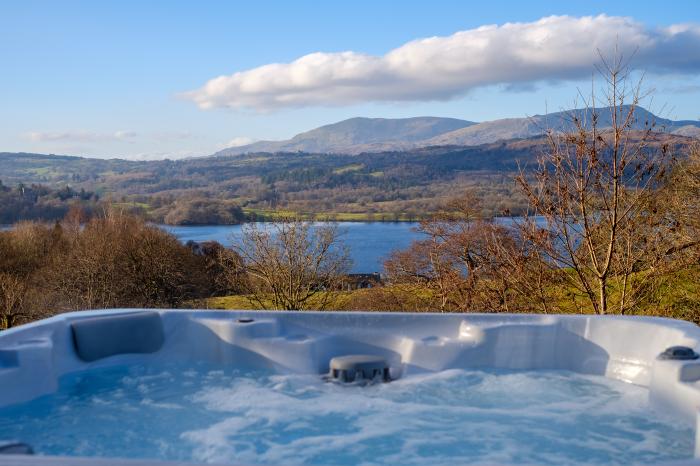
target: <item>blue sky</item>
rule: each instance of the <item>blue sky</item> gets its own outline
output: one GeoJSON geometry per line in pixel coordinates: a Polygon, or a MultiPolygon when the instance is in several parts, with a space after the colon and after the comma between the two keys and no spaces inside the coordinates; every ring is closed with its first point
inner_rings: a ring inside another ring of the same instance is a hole
{"type": "MultiPolygon", "coordinates": [[[[433,61],[415,63],[420,76],[392,76],[383,66],[368,72],[381,57],[411,41],[434,36],[448,37],[486,25],[502,25],[509,22],[533,23],[551,15],[569,15],[575,21],[584,16],[630,17],[639,28],[650,31],[680,24],[700,24],[700,2],[695,0],[662,2],[618,1],[521,2],[409,1],[296,2],[36,1],[0,2],[0,102],[3,112],[0,128],[0,151],[26,151],[107,157],[156,158],[210,154],[233,141],[286,138],[304,130],[354,116],[401,117],[424,115],[447,116],[479,121],[507,117],[520,117],[570,107],[579,87],[590,87],[590,75],[570,68],[553,68],[508,83],[500,76],[474,74],[475,79],[441,83],[433,61]],[[360,61],[359,88],[348,94],[331,76],[327,80],[313,76],[315,68],[303,68],[313,83],[311,98],[296,89],[278,90],[289,76],[297,76],[296,68],[275,69],[262,77],[246,72],[271,63],[290,63],[310,53],[324,52],[318,71],[336,75],[335,52],[353,51],[360,61]],[[202,90],[207,82],[219,76],[229,76],[242,72],[239,78],[224,81],[220,96],[202,90]],[[264,89],[249,93],[251,83],[264,89]],[[272,93],[277,101],[262,100],[272,93]]],[[[694,57],[688,58],[688,66],[671,63],[660,73],[654,63],[671,54],[668,48],[649,52],[642,50],[640,68],[649,69],[646,84],[655,88],[654,107],[664,107],[666,117],[700,120],[700,79],[694,57]]],[[[518,68],[513,74],[530,75],[531,69],[518,68]]],[[[425,52],[435,61],[435,50],[425,52]]],[[[673,47],[682,47],[685,42],[675,41],[673,47]]],[[[489,54],[498,55],[498,49],[491,47],[489,54]]]]}

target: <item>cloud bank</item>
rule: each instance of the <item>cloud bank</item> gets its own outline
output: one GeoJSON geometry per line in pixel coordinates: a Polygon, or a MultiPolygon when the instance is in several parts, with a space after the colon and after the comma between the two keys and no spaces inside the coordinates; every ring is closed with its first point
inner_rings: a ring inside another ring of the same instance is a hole
{"type": "Polygon", "coordinates": [[[194,139],[195,135],[189,131],[161,131],[150,133],[138,133],[134,131],[127,131],[121,130],[109,133],[105,132],[83,131],[60,131],[56,132],[46,131],[34,131],[22,134],[24,138],[35,142],[44,143],[64,142],[69,143],[117,142],[123,141],[128,142],[133,142],[138,139],[143,140],[151,140],[162,142],[194,139]]]}
{"type": "Polygon", "coordinates": [[[549,16],[534,22],[484,26],[443,37],[433,37],[411,41],[379,57],[352,51],[333,53],[314,53],[303,56],[290,63],[274,63],[212,79],[198,89],[182,94],[203,109],[226,107],[265,111],[310,106],[347,105],[368,102],[449,100],[477,87],[498,84],[519,88],[541,80],[575,79],[590,76],[594,65],[599,62],[598,50],[607,53],[617,48],[626,56],[634,55],[633,66],[654,72],[673,72],[692,73],[700,70],[700,25],[679,24],[664,28],[650,28],[630,18],[601,15],[593,17],[549,16]]]}
{"type": "Polygon", "coordinates": [[[127,141],[132,140],[139,135],[132,131],[117,131],[113,133],[100,133],[88,131],[76,131],[54,132],[34,131],[23,135],[25,138],[35,142],[57,142],[61,141],[70,142],[78,142],[82,143],[91,142],[118,141],[127,141]]]}
{"type": "Polygon", "coordinates": [[[253,138],[242,136],[238,137],[236,137],[229,141],[223,146],[226,147],[237,147],[247,145],[252,143],[256,141],[253,138]]]}

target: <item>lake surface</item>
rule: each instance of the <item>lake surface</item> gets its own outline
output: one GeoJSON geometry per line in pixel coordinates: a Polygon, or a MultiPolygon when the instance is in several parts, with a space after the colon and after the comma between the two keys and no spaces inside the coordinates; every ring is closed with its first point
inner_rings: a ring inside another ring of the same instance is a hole
{"type": "MultiPolygon", "coordinates": [[[[412,241],[425,237],[414,229],[419,225],[412,222],[398,222],[394,223],[378,222],[338,222],[341,239],[348,247],[353,263],[352,272],[357,273],[364,273],[381,272],[383,268],[383,263],[392,251],[408,247],[412,241]]],[[[241,238],[242,225],[222,226],[178,226],[160,225],[163,229],[171,233],[184,242],[191,240],[196,242],[215,241],[229,247],[241,238]]]]}
{"type": "MultiPolygon", "coordinates": [[[[418,223],[414,222],[338,222],[341,239],[348,248],[353,261],[352,272],[357,273],[363,273],[382,272],[383,264],[392,251],[407,248],[413,241],[423,239],[424,235],[417,231],[418,223]]],[[[216,241],[229,247],[241,239],[242,225],[179,226],[159,225],[159,227],[173,234],[182,242],[193,241],[197,242],[216,241]]],[[[518,218],[499,218],[495,221],[505,224],[512,224],[518,218]]],[[[0,225],[0,231],[12,227],[8,225],[0,225]]]]}

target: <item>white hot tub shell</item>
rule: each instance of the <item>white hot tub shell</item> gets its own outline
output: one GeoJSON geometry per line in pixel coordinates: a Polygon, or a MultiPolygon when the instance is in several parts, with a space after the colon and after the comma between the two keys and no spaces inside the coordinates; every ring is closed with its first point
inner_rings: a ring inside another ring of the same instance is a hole
{"type": "MultiPolygon", "coordinates": [[[[564,370],[602,376],[646,387],[651,405],[677,417],[681,422],[696,426],[700,404],[700,359],[675,360],[658,358],[668,347],[681,346],[700,351],[700,328],[688,322],[657,318],[568,315],[388,313],[169,310],[110,310],[67,313],[0,333],[0,407],[28,401],[57,390],[60,377],[69,373],[114,365],[135,364],[154,364],[172,361],[199,361],[240,366],[269,368],[286,372],[326,374],[331,358],[353,354],[381,356],[388,362],[391,377],[396,378],[415,373],[459,369],[564,370]]],[[[74,460],[0,455],[0,464],[75,464],[74,460]]],[[[100,460],[88,459],[86,464],[105,464],[100,460]]],[[[696,458],[700,456],[696,440],[696,458]]]]}

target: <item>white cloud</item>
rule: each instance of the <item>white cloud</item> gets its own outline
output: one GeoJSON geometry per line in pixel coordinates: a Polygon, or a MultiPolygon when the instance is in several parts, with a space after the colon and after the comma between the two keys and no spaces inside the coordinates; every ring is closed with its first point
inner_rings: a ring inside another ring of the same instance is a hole
{"type": "Polygon", "coordinates": [[[111,135],[107,135],[108,138],[113,139],[121,140],[132,139],[138,136],[139,135],[135,132],[131,131],[117,131],[111,135]]]}
{"type": "Polygon", "coordinates": [[[158,131],[151,135],[152,138],[158,141],[187,140],[192,139],[197,137],[191,132],[189,131],[158,131]]]}
{"type": "MultiPolygon", "coordinates": [[[[36,131],[24,133],[22,137],[41,145],[43,151],[55,153],[77,155],[100,158],[119,158],[144,161],[169,159],[173,160],[201,156],[203,152],[182,148],[183,141],[197,137],[189,131],[167,131],[139,133],[132,131],[123,130],[111,132],[98,132],[78,130],[53,132],[43,131],[36,131]],[[163,146],[172,147],[172,150],[163,150],[163,146]],[[144,146],[154,149],[143,151],[144,146]],[[105,155],[94,155],[99,152],[105,155]]],[[[215,152],[211,150],[205,153],[215,152]]]]}
{"type": "Polygon", "coordinates": [[[182,94],[203,109],[220,107],[247,108],[265,111],[291,107],[342,105],[366,102],[448,100],[480,86],[502,84],[515,88],[542,80],[573,79],[590,76],[594,65],[599,61],[598,51],[611,52],[616,45],[627,57],[634,53],[634,66],[652,71],[695,72],[700,70],[700,27],[696,25],[675,25],[665,28],[650,28],[630,18],[601,15],[593,17],[552,16],[528,23],[508,23],[501,25],[488,25],[442,37],[433,37],[411,41],[381,56],[376,56],[350,51],[336,53],[314,53],[303,56],[290,63],[274,63],[212,79],[201,88],[182,94]]]}
{"type": "Polygon", "coordinates": [[[135,138],[139,135],[132,131],[117,131],[113,133],[102,133],[86,131],[45,132],[39,131],[35,131],[24,134],[24,137],[35,142],[62,142],[77,143],[115,141],[127,141],[135,138]]]}
{"type": "Polygon", "coordinates": [[[26,139],[36,142],[43,143],[82,143],[127,142],[131,143],[137,140],[150,140],[160,142],[193,140],[196,136],[189,131],[160,131],[149,133],[139,133],[132,131],[120,130],[110,133],[104,132],[82,131],[66,131],[58,132],[36,131],[25,133],[22,136],[26,139]]]}
{"type": "Polygon", "coordinates": [[[255,140],[255,139],[247,137],[242,136],[240,137],[236,137],[229,141],[223,145],[224,148],[237,147],[238,147],[250,144],[256,141],[255,140]]]}

